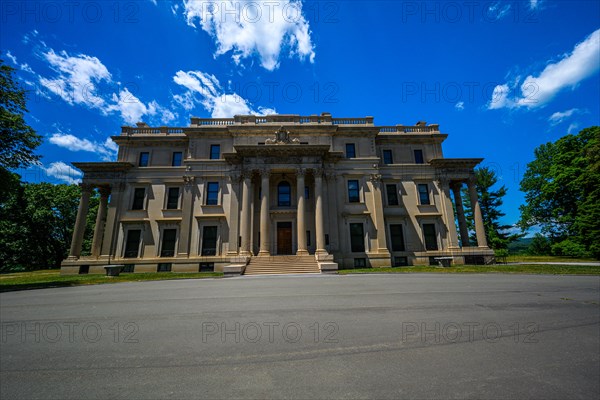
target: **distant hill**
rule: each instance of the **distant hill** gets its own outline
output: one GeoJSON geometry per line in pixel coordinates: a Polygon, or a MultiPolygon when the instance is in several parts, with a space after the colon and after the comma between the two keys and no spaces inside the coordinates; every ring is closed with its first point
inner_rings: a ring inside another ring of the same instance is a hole
{"type": "Polygon", "coordinates": [[[529,238],[522,238],[517,240],[513,242],[508,245],[508,249],[510,253],[518,253],[525,252],[531,243],[533,239],[532,237],[527,237],[529,238]]]}

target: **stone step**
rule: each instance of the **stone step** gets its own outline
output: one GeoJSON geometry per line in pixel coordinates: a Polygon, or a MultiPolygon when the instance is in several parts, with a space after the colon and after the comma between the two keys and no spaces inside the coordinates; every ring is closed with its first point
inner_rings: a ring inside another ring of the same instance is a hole
{"type": "Polygon", "coordinates": [[[269,256],[253,257],[246,268],[244,275],[287,274],[314,273],[320,273],[319,268],[314,256],[298,256],[288,255],[286,256],[269,256]]]}

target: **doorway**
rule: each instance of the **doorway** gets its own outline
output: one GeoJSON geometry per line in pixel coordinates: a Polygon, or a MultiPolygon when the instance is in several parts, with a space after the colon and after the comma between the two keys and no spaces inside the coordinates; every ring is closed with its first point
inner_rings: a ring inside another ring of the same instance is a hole
{"type": "Polygon", "coordinates": [[[277,255],[292,255],[292,222],[277,222],[277,255]]]}

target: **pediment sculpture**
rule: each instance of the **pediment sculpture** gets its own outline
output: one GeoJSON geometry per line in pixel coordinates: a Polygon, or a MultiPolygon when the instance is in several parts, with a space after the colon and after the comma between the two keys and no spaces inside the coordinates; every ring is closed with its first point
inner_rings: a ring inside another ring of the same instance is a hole
{"type": "Polygon", "coordinates": [[[265,142],[266,145],[273,145],[294,144],[300,144],[299,138],[290,138],[290,132],[288,131],[282,126],[276,133],[275,131],[275,137],[266,139],[265,142]]]}

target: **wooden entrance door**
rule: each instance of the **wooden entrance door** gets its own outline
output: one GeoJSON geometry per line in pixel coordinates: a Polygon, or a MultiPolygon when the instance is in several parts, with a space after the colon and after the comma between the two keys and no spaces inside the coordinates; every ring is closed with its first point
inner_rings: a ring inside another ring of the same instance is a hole
{"type": "Polygon", "coordinates": [[[292,222],[277,222],[277,255],[292,255],[292,222]]]}

